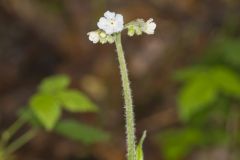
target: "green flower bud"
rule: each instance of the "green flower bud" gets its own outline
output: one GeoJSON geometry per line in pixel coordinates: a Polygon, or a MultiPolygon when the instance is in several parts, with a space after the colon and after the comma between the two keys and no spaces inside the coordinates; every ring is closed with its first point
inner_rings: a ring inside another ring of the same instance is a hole
{"type": "Polygon", "coordinates": [[[137,35],[142,35],[142,29],[140,27],[136,27],[136,30],[135,31],[137,35]]]}
{"type": "Polygon", "coordinates": [[[103,44],[107,43],[107,39],[105,38],[100,38],[100,43],[103,44]]]}
{"type": "Polygon", "coordinates": [[[107,36],[107,34],[106,33],[102,31],[103,32],[99,32],[101,33],[99,34],[101,38],[106,38],[107,36]]]}
{"type": "Polygon", "coordinates": [[[128,27],[128,34],[130,37],[134,36],[135,32],[135,28],[134,30],[135,27],[132,25],[128,27]]]}
{"type": "Polygon", "coordinates": [[[107,37],[108,44],[109,42],[110,44],[114,42],[114,38],[110,35],[108,36],[107,37]]]}

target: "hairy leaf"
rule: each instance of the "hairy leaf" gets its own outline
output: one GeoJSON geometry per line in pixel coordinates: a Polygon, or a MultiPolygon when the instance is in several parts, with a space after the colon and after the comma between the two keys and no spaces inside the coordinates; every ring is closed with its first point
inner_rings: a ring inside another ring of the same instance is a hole
{"type": "Polygon", "coordinates": [[[136,152],[137,160],[144,160],[144,156],[143,149],[142,150],[143,146],[143,143],[146,137],[146,131],[144,131],[142,136],[136,149],[136,152]]]}

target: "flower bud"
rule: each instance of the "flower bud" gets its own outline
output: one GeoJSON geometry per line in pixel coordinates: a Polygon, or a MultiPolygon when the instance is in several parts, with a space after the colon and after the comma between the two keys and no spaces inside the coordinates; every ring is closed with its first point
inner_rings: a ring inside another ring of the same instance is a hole
{"type": "Polygon", "coordinates": [[[143,31],[148,34],[154,34],[154,32],[156,28],[156,23],[152,21],[154,20],[152,18],[150,19],[145,23],[144,30],[143,31]]]}
{"type": "Polygon", "coordinates": [[[98,32],[94,31],[87,33],[88,37],[89,35],[89,40],[96,44],[97,43],[98,43],[100,38],[98,32]]]}

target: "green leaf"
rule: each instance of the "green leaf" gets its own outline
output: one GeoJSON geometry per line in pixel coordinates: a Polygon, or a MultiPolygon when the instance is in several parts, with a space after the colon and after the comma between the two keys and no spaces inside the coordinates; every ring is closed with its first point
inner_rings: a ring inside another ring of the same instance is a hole
{"type": "Polygon", "coordinates": [[[204,144],[204,138],[205,138],[201,130],[190,128],[186,128],[184,129],[174,129],[163,132],[159,135],[160,142],[162,146],[164,156],[166,160],[177,160],[184,159],[194,148],[195,147],[204,144]]]}
{"type": "Polygon", "coordinates": [[[217,97],[217,90],[215,85],[212,81],[208,74],[198,74],[200,75],[196,76],[181,89],[178,99],[180,116],[183,120],[187,121],[188,120],[196,113],[206,108],[207,106],[215,101],[217,97]]]}
{"type": "Polygon", "coordinates": [[[30,101],[30,106],[32,110],[44,127],[48,130],[54,129],[53,128],[60,117],[61,111],[60,105],[59,103],[53,96],[45,94],[37,94],[33,96],[30,101]]]}
{"type": "Polygon", "coordinates": [[[185,82],[190,80],[194,78],[194,77],[200,75],[198,74],[203,74],[205,72],[206,68],[202,66],[196,66],[188,68],[187,68],[176,71],[176,73],[175,73],[173,78],[179,81],[185,81],[185,82]]]}
{"type": "Polygon", "coordinates": [[[207,130],[209,131],[206,133],[204,133],[204,141],[207,143],[204,145],[208,146],[213,145],[225,145],[229,144],[231,138],[231,134],[230,136],[229,133],[224,130],[224,128],[222,129],[212,128],[207,130]]]}
{"type": "Polygon", "coordinates": [[[214,41],[212,41],[208,47],[206,49],[206,55],[210,55],[208,58],[210,63],[215,62],[213,63],[217,62],[219,65],[219,62],[224,62],[224,64],[227,64],[232,66],[239,67],[240,65],[240,39],[232,38],[221,35],[220,35],[216,37],[214,41]]]}
{"type": "Polygon", "coordinates": [[[216,47],[219,48],[219,53],[222,53],[223,55],[224,60],[230,64],[233,64],[235,66],[239,66],[240,62],[240,40],[238,39],[227,38],[222,37],[222,39],[218,40],[218,43],[216,47]]]}
{"type": "Polygon", "coordinates": [[[142,136],[136,149],[136,152],[137,160],[144,160],[144,156],[143,149],[142,150],[143,146],[142,148],[143,144],[143,143],[146,137],[146,131],[144,131],[142,136]]]}
{"type": "Polygon", "coordinates": [[[56,76],[52,76],[48,78],[45,78],[41,83],[39,87],[40,91],[50,93],[60,91],[64,89],[69,85],[70,81],[69,77],[65,75],[54,75],[56,76]]]}
{"type": "Polygon", "coordinates": [[[106,132],[96,128],[88,126],[88,125],[80,123],[74,120],[65,120],[58,123],[55,129],[55,131],[61,135],[62,135],[75,141],[80,141],[86,144],[90,144],[101,141],[105,141],[109,139],[109,135],[106,132]]]}
{"type": "Polygon", "coordinates": [[[220,90],[221,91],[226,94],[231,95],[229,96],[239,97],[240,99],[240,78],[237,73],[232,70],[225,67],[215,67],[217,68],[213,68],[211,72],[211,76],[212,76],[215,82],[218,86],[220,90]]]}
{"type": "Polygon", "coordinates": [[[75,90],[66,90],[58,93],[58,96],[63,104],[63,107],[68,110],[72,112],[90,112],[97,111],[97,108],[93,102],[87,97],[79,91],[75,90]]]}

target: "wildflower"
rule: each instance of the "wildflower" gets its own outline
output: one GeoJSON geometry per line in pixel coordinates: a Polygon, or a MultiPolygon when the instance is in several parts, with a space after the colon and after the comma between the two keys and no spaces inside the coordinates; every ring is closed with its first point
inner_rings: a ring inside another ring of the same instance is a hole
{"type": "Polygon", "coordinates": [[[104,17],[101,17],[98,22],[97,25],[99,28],[106,32],[106,34],[109,34],[110,35],[114,33],[120,32],[124,29],[124,25],[123,16],[121,14],[117,14],[114,12],[113,12],[108,11],[104,13],[104,17]]]}
{"type": "Polygon", "coordinates": [[[122,30],[127,29],[128,33],[129,36],[140,35],[142,35],[143,32],[147,34],[154,34],[154,32],[156,28],[156,24],[151,17],[147,22],[143,19],[137,19],[130,22],[124,25],[124,23],[123,16],[114,12],[106,11],[104,14],[104,16],[100,18],[97,24],[99,28],[98,30],[92,31],[88,33],[89,39],[91,41],[94,43],[98,43],[98,42],[102,44],[109,43],[114,43],[116,39],[115,38],[117,34],[113,34],[116,33],[120,33],[122,30]]]}
{"type": "Polygon", "coordinates": [[[154,34],[154,32],[156,28],[156,23],[152,21],[154,20],[151,18],[145,23],[145,26],[143,28],[143,32],[144,32],[148,34],[154,34]]]}
{"type": "Polygon", "coordinates": [[[128,30],[128,36],[141,35],[143,31],[148,34],[153,34],[156,28],[156,24],[151,17],[146,23],[143,19],[137,19],[128,23],[124,27],[123,15],[108,11],[104,13],[104,17],[101,17],[96,25],[100,28],[97,30],[89,33],[89,39],[95,43],[99,42],[103,44],[108,43],[113,43],[115,42],[118,59],[123,89],[123,94],[125,105],[126,124],[126,128],[127,138],[126,137],[127,145],[127,155],[128,159],[135,160],[143,160],[143,154],[142,145],[144,140],[146,136],[146,132],[145,131],[140,141],[138,146],[136,148],[135,135],[135,130],[134,126],[135,126],[133,106],[132,99],[131,91],[126,62],[123,49],[122,47],[121,34],[120,32],[124,29],[128,30]]]}
{"type": "Polygon", "coordinates": [[[94,31],[92,31],[87,34],[89,36],[89,40],[93,42],[94,43],[98,43],[100,39],[98,32],[94,31]]]}
{"type": "Polygon", "coordinates": [[[107,42],[111,44],[114,43],[114,39],[113,36],[109,35],[107,37],[107,42]]]}

